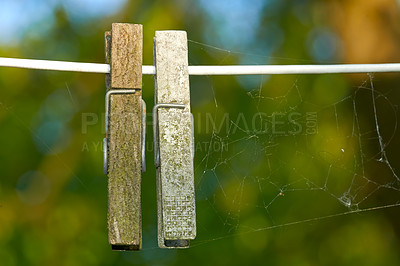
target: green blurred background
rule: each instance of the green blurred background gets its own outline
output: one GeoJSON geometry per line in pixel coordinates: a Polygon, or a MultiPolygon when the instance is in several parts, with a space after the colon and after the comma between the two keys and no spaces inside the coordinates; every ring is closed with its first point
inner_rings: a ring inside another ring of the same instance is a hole
{"type": "MultiPolygon", "coordinates": [[[[195,169],[197,216],[197,238],[187,250],[162,250],[157,247],[155,172],[153,164],[151,116],[147,131],[147,169],[142,181],[143,250],[138,252],[112,252],[107,239],[107,180],[103,173],[101,144],[104,133],[104,75],[0,68],[0,174],[0,265],[78,265],[183,264],[202,265],[208,263],[226,265],[251,264],[276,265],[400,265],[400,219],[399,136],[397,132],[400,74],[354,75],[291,75],[228,77],[191,77],[192,111],[194,115],[196,144],[195,169]]],[[[153,65],[152,39],[156,30],[186,30],[189,36],[189,64],[311,64],[334,63],[383,63],[400,61],[400,2],[395,0],[314,1],[310,0],[223,0],[212,1],[102,0],[0,0],[0,23],[1,27],[0,56],[104,63],[104,32],[110,30],[113,22],[141,23],[144,27],[144,64],[153,65]]],[[[150,111],[153,105],[153,76],[143,78],[143,96],[150,111]]]]}

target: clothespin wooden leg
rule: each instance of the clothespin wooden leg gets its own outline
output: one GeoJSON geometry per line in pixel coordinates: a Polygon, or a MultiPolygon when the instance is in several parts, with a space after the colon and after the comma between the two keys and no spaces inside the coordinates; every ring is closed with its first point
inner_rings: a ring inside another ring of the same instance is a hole
{"type": "Polygon", "coordinates": [[[193,156],[194,152],[193,145],[193,123],[190,108],[190,91],[189,84],[187,38],[185,31],[157,31],[154,40],[154,53],[156,70],[155,85],[155,105],[153,111],[153,128],[155,148],[155,162],[157,170],[158,216],[158,243],[160,248],[184,248],[189,246],[190,240],[195,238],[196,232],[195,198],[194,185],[193,156]]]}
{"type": "Polygon", "coordinates": [[[106,98],[106,138],[104,143],[105,155],[105,170],[108,174],[108,218],[109,242],[114,250],[140,250],[142,244],[141,201],[142,143],[142,130],[143,108],[141,92],[142,84],[142,25],[113,23],[111,33],[107,32],[105,36],[106,42],[106,61],[111,67],[111,73],[106,78],[107,91],[106,98]]]}

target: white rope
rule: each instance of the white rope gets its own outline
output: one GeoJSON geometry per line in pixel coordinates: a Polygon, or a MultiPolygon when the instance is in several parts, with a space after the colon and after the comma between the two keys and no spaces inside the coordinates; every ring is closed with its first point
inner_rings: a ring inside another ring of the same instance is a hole
{"type": "Polygon", "coordinates": [[[389,72],[400,72],[400,63],[395,63],[391,64],[348,64],[326,65],[239,65],[233,66],[234,65],[225,66],[189,66],[189,74],[192,75],[256,75],[279,74],[314,74],[337,73],[366,73],[389,72]]]}
{"type": "MultiPolygon", "coordinates": [[[[188,66],[189,75],[257,75],[280,74],[314,74],[337,73],[366,73],[389,72],[400,72],[400,63],[392,63],[388,64],[347,64],[325,65],[231,65],[209,66],[188,66]]],[[[110,73],[110,64],[67,62],[61,61],[36,60],[28,59],[0,58],[0,67],[10,67],[34,69],[64,71],[100,73],[110,73]]],[[[142,74],[147,75],[155,75],[155,66],[142,66],[142,74]]]]}
{"type": "Polygon", "coordinates": [[[61,61],[36,60],[28,59],[4,58],[0,58],[0,66],[7,67],[25,68],[32,69],[48,70],[65,71],[83,72],[98,73],[110,73],[110,66],[106,64],[88,63],[67,62],[61,61]]]}

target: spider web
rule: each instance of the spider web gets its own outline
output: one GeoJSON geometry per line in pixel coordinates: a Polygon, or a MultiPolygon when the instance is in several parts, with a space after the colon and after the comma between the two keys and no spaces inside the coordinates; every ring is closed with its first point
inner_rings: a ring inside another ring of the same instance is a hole
{"type": "MultiPolygon", "coordinates": [[[[193,112],[195,120],[195,134],[196,148],[195,171],[199,238],[198,245],[234,235],[323,220],[346,215],[400,206],[400,180],[395,159],[395,146],[390,144],[397,138],[397,104],[391,100],[391,91],[383,92],[375,84],[375,77],[371,74],[361,74],[362,81],[353,87],[348,75],[330,75],[221,77],[191,78],[193,112]],[[206,232],[207,238],[201,237],[201,231],[206,232]]],[[[219,64],[229,64],[237,54],[248,57],[253,55],[233,52],[190,40],[191,49],[201,49],[206,54],[219,58],[219,64]]],[[[199,64],[198,58],[190,58],[190,64],[199,64]]]]}

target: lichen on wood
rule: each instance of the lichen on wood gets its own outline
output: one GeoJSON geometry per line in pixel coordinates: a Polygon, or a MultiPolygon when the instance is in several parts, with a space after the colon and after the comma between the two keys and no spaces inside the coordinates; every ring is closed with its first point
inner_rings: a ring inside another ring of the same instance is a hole
{"type": "Polygon", "coordinates": [[[189,240],[195,238],[196,232],[195,198],[194,187],[193,158],[192,119],[190,111],[190,96],[188,66],[187,35],[185,31],[157,31],[154,42],[156,74],[155,97],[155,103],[173,103],[186,105],[185,109],[169,108],[158,108],[158,115],[160,166],[157,170],[158,216],[158,236],[159,246],[163,248],[181,248],[189,246],[189,240]]]}

